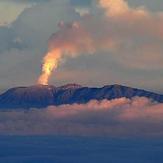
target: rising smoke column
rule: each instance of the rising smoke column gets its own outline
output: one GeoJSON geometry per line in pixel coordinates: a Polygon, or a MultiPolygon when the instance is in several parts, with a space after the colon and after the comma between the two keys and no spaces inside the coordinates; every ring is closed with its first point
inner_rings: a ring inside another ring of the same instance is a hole
{"type": "Polygon", "coordinates": [[[43,60],[44,63],[43,64],[42,69],[42,73],[38,80],[38,83],[44,85],[48,85],[49,78],[53,70],[57,68],[62,55],[62,53],[60,49],[55,49],[47,53],[43,60]]]}
{"type": "Polygon", "coordinates": [[[48,51],[43,60],[42,73],[38,80],[39,85],[40,84],[47,85],[52,72],[57,68],[62,58],[66,56],[75,57],[85,52],[89,53],[93,53],[94,50],[93,41],[85,29],[77,22],[66,24],[64,22],[62,22],[60,23],[59,24],[60,29],[57,33],[53,34],[49,40],[48,49],[48,51]]]}

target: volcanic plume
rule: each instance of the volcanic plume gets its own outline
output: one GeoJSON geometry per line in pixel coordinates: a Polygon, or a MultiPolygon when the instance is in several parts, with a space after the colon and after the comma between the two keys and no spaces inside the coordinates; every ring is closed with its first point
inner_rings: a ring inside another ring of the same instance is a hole
{"type": "Polygon", "coordinates": [[[61,56],[62,52],[58,49],[58,50],[56,49],[52,51],[47,53],[45,57],[44,58],[44,63],[42,67],[42,73],[38,81],[38,83],[44,85],[48,85],[48,81],[51,74],[54,68],[55,70],[58,66],[58,63],[61,58],[61,56]]]}
{"type": "MultiPolygon", "coordinates": [[[[76,21],[68,23],[60,22],[59,25],[59,31],[52,35],[49,41],[48,46],[48,50],[43,60],[42,73],[39,78],[38,81],[39,84],[47,85],[50,77],[52,73],[59,65],[62,61],[63,58],[72,57],[76,57],[82,54],[91,54],[95,52],[105,51],[110,52],[115,55],[118,55],[119,61],[122,65],[125,59],[125,64],[127,59],[132,59],[137,66],[142,67],[146,64],[152,63],[153,66],[157,65],[162,59],[156,60],[154,54],[160,57],[162,53],[162,47],[157,44],[158,41],[163,39],[163,34],[162,30],[163,26],[163,14],[159,13],[154,14],[143,8],[131,8],[125,0],[99,0],[98,10],[99,8],[100,12],[98,13],[88,13],[80,16],[80,18],[76,21]],[[150,58],[145,56],[152,52],[151,56],[150,58]],[[137,61],[135,56],[141,56],[137,61]],[[154,41],[149,42],[149,38],[154,41]]],[[[131,66],[134,66],[133,61],[131,66]]],[[[130,63],[128,61],[128,66],[130,63]]]]}
{"type": "Polygon", "coordinates": [[[94,51],[93,47],[93,43],[91,39],[91,38],[87,32],[81,25],[76,22],[75,22],[71,24],[64,24],[62,21],[59,25],[60,29],[60,31],[51,36],[50,40],[49,38],[48,51],[46,55],[43,60],[42,73],[38,81],[39,84],[47,85],[48,83],[49,78],[53,70],[55,70],[58,66],[63,57],[67,56],[74,57],[84,52],[91,53],[94,51]]]}
{"type": "MultiPolygon", "coordinates": [[[[110,44],[112,47],[113,42],[111,42],[109,38],[101,37],[101,40],[99,40],[96,38],[94,38],[88,28],[90,28],[85,24],[89,24],[90,19],[92,23],[93,21],[93,17],[89,15],[84,15],[83,17],[82,15],[80,21],[76,22],[68,23],[60,22],[59,25],[60,30],[57,33],[53,34],[49,40],[48,49],[48,51],[43,60],[42,73],[39,78],[38,81],[39,84],[48,85],[49,78],[51,75],[52,71],[56,69],[58,66],[63,57],[67,56],[70,57],[75,57],[81,54],[87,53],[91,54],[95,52],[99,46],[106,46],[110,47],[110,44]],[[98,42],[102,41],[102,43],[98,42]]],[[[100,4],[103,8],[103,4],[107,2],[104,1],[104,2],[100,0],[100,4]]]]}

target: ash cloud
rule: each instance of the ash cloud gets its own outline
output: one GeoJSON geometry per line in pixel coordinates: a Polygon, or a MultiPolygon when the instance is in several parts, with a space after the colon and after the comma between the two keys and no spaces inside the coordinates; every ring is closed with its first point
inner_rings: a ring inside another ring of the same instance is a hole
{"type": "Polygon", "coordinates": [[[109,101],[107,100],[99,101],[93,100],[86,104],[81,104],[65,105],[56,107],[52,106],[41,110],[36,109],[26,110],[20,110],[0,111],[0,134],[19,135],[69,135],[92,136],[137,136],[154,137],[152,136],[163,137],[163,104],[159,104],[151,101],[150,99],[136,97],[131,100],[124,98],[117,99],[109,101]]]}

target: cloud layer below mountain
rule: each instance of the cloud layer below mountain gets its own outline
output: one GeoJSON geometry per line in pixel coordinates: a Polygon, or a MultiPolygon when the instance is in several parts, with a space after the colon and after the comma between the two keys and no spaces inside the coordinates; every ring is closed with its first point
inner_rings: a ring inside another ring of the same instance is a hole
{"type": "Polygon", "coordinates": [[[151,137],[156,136],[163,136],[163,104],[159,104],[152,101],[146,98],[140,98],[136,97],[131,100],[124,98],[117,99],[109,101],[108,100],[98,101],[91,101],[86,104],[81,104],[65,105],[56,107],[52,106],[41,110],[36,109],[26,110],[16,110],[0,111],[0,134],[19,135],[65,135],[100,136],[147,136],[151,137]]]}

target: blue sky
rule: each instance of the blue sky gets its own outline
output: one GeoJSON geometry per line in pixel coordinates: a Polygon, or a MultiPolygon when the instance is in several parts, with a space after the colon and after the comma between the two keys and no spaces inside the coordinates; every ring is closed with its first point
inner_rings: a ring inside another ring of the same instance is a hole
{"type": "MultiPolygon", "coordinates": [[[[79,20],[80,16],[76,9],[84,10],[89,10],[97,15],[97,17],[101,14],[96,5],[95,1],[92,2],[88,0],[51,0],[47,1],[41,0],[0,0],[0,80],[0,88],[6,88],[14,86],[27,85],[31,85],[35,84],[40,73],[42,60],[46,52],[47,46],[47,42],[50,36],[58,30],[58,23],[61,21],[70,22],[79,20]]],[[[161,91],[163,90],[162,84],[163,82],[163,67],[161,64],[163,60],[163,50],[161,49],[162,39],[157,39],[157,44],[158,48],[151,49],[149,53],[144,55],[144,58],[140,60],[140,55],[135,53],[139,44],[140,43],[134,44],[133,49],[126,47],[127,50],[122,52],[124,54],[117,57],[109,52],[97,52],[93,55],[83,55],[73,58],[68,58],[62,62],[55,73],[54,72],[49,83],[56,85],[60,85],[68,83],[78,83],[84,85],[95,86],[99,86],[116,83],[135,87],[139,87],[152,90],[161,91]],[[140,66],[137,62],[141,63],[140,66]]],[[[128,0],[128,5],[132,8],[136,8],[141,6],[141,8],[147,8],[150,14],[161,13],[163,9],[163,0],[128,0]]],[[[147,37],[151,40],[151,47],[156,46],[154,42],[156,38],[147,37]]],[[[139,42],[144,41],[139,39],[139,42]]]]}

